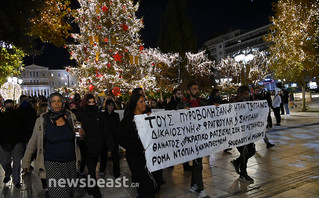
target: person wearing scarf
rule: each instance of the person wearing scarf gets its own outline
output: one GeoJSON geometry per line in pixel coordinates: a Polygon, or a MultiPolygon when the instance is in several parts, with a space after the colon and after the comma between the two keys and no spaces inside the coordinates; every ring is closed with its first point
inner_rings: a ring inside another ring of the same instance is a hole
{"type": "Polygon", "coordinates": [[[36,158],[34,164],[35,171],[39,173],[40,178],[46,178],[48,186],[48,193],[49,197],[65,197],[69,198],[74,196],[74,187],[66,185],[65,187],[57,185],[59,180],[63,179],[67,180],[76,179],[79,166],[81,159],[80,153],[78,147],[78,141],[84,139],[84,129],[79,130],[80,137],[76,138],[74,130],[74,123],[76,120],[76,116],[71,112],[65,109],[65,102],[62,95],[58,93],[54,93],[50,95],[48,103],[48,112],[41,114],[39,118],[37,118],[31,139],[29,140],[27,148],[22,161],[22,167],[24,171],[29,172],[33,154],[36,152],[36,158]]]}

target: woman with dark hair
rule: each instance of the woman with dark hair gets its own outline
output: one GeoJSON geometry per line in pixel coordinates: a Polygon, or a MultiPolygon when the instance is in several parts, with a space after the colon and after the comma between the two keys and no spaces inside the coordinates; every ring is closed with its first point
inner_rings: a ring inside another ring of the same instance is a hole
{"type": "Polygon", "coordinates": [[[110,132],[111,131],[113,143],[113,148],[107,148],[107,134],[103,133],[103,144],[102,151],[100,155],[101,160],[100,161],[100,176],[104,176],[105,169],[106,169],[108,154],[108,150],[112,150],[111,151],[113,166],[113,174],[114,178],[118,178],[120,175],[119,154],[119,147],[117,139],[117,131],[120,121],[119,114],[114,112],[115,104],[115,102],[111,99],[107,99],[105,103],[105,110],[104,114],[105,114],[106,121],[108,124],[110,132]]]}
{"type": "Polygon", "coordinates": [[[151,177],[152,174],[149,172],[146,166],[145,151],[141,142],[139,138],[135,123],[133,120],[135,115],[139,115],[144,113],[146,109],[145,98],[142,94],[136,94],[131,96],[127,106],[127,113],[124,117],[120,124],[119,131],[119,141],[120,145],[126,149],[126,158],[132,174],[132,180],[140,185],[137,188],[140,198],[155,198],[155,192],[154,183],[151,177]]]}
{"type": "MultiPolygon", "coordinates": [[[[76,177],[76,170],[78,169],[80,162],[80,153],[78,149],[78,139],[75,135],[74,125],[76,118],[73,113],[65,109],[65,103],[62,95],[58,93],[54,93],[50,95],[48,103],[48,112],[40,115],[36,122],[32,136],[29,142],[22,161],[22,168],[28,173],[30,168],[33,154],[36,152],[36,158],[34,164],[34,169],[39,172],[41,178],[46,178],[48,185],[51,178],[57,181],[62,178],[66,180],[75,179],[76,177]]],[[[73,197],[74,192],[74,188],[68,185],[64,188],[57,186],[48,186],[48,191],[49,197],[73,197]]],[[[80,141],[84,136],[84,132],[81,128],[79,132],[80,138],[79,136],[80,141]]]]}
{"type": "MultiPolygon", "coordinates": [[[[103,133],[108,134],[109,130],[107,130],[107,126],[108,127],[103,114],[98,108],[97,106],[95,97],[91,94],[86,94],[83,99],[79,110],[77,114],[78,119],[82,124],[82,126],[86,133],[86,137],[84,141],[84,152],[82,152],[84,156],[86,166],[87,166],[90,177],[96,180],[96,169],[98,161],[99,155],[100,155],[103,143],[103,133]]],[[[92,188],[88,189],[89,194],[92,194],[94,198],[98,198],[102,197],[99,187],[96,185],[92,188]]],[[[112,149],[111,137],[110,135],[107,135],[107,147],[112,149]]]]}

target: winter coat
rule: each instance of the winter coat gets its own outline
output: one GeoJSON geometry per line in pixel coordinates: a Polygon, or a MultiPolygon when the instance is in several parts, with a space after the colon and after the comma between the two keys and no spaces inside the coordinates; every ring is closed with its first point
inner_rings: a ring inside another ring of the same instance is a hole
{"type": "Polygon", "coordinates": [[[196,103],[199,105],[192,105],[192,100],[191,102],[189,96],[185,98],[177,105],[177,109],[184,109],[186,107],[192,108],[193,107],[205,106],[207,105],[205,100],[203,100],[199,98],[196,101],[196,103]]]}
{"type": "Polygon", "coordinates": [[[27,138],[27,134],[26,133],[24,129],[23,131],[23,120],[21,116],[17,110],[13,109],[8,109],[3,113],[1,113],[1,119],[0,140],[0,145],[7,145],[9,144],[13,146],[18,143],[22,142],[26,142],[27,138]]]}
{"type": "MultiPolygon", "coordinates": [[[[40,116],[36,121],[31,139],[29,140],[24,156],[22,160],[22,168],[26,169],[30,167],[31,166],[31,162],[33,158],[33,155],[36,151],[36,157],[34,163],[34,167],[35,171],[39,173],[41,179],[42,178],[46,178],[46,173],[44,163],[44,148],[45,126],[45,121],[47,113],[44,113],[40,115],[40,116]]],[[[78,140],[79,139],[75,138],[75,145],[76,165],[76,169],[78,170],[80,166],[81,160],[81,156],[80,151],[78,145],[78,140]]],[[[74,131],[74,123],[76,120],[76,116],[71,112],[67,110],[66,109],[66,113],[67,119],[71,125],[71,126],[74,131]]]]}
{"type": "MultiPolygon", "coordinates": [[[[110,113],[112,114],[108,114],[107,110],[103,113],[105,114],[106,122],[107,122],[109,127],[109,131],[111,132],[113,141],[115,142],[117,139],[118,134],[117,132],[120,122],[119,114],[113,111],[113,112],[110,113]]],[[[108,135],[106,134],[108,133],[103,133],[103,138],[106,143],[107,141],[108,135]]]]}
{"type": "Polygon", "coordinates": [[[99,110],[97,109],[93,111],[89,111],[85,108],[80,108],[78,111],[76,116],[79,122],[81,122],[83,130],[85,131],[85,135],[84,144],[87,150],[87,155],[91,157],[98,157],[101,152],[103,144],[103,138],[104,136],[107,140],[107,147],[111,149],[112,147],[112,137],[110,131],[108,127],[108,123],[106,122],[104,114],[99,110]]]}
{"type": "Polygon", "coordinates": [[[36,119],[37,119],[37,115],[36,111],[32,106],[31,104],[26,101],[25,101],[18,107],[18,111],[22,117],[23,121],[23,129],[26,133],[27,137],[27,141],[31,138],[36,119]]]}
{"type": "Polygon", "coordinates": [[[170,101],[166,106],[165,110],[176,110],[177,109],[177,105],[181,102],[178,100],[177,100],[173,97],[172,96],[170,101]]]}
{"type": "Polygon", "coordinates": [[[140,139],[139,138],[137,129],[134,120],[134,114],[127,114],[120,123],[119,130],[119,135],[118,137],[119,143],[122,147],[126,149],[126,153],[129,155],[133,155],[144,156],[144,148],[140,139]]]}

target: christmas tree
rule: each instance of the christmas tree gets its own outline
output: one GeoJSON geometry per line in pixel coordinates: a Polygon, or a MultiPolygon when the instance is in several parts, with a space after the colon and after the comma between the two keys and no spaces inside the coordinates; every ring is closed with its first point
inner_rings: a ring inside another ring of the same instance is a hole
{"type": "Polygon", "coordinates": [[[150,60],[141,57],[146,53],[139,33],[140,29],[143,28],[143,21],[135,16],[135,12],[137,11],[139,4],[134,5],[130,0],[113,0],[109,1],[95,0],[79,0],[80,6],[75,15],[75,19],[79,26],[80,30],[80,34],[71,34],[74,39],[74,44],[67,45],[70,51],[71,59],[75,59],[79,66],[75,68],[68,68],[73,75],[79,76],[79,88],[83,91],[96,91],[100,92],[107,89],[110,90],[114,88],[127,89],[131,89],[139,86],[149,88],[155,86],[155,78],[151,75],[153,70],[150,60]]]}
{"type": "Polygon", "coordinates": [[[302,98],[302,111],[306,111],[306,103],[305,96],[307,80],[319,75],[319,69],[318,65],[319,61],[319,46],[318,42],[319,34],[319,4],[318,0],[280,0],[274,5],[275,15],[271,19],[272,24],[270,27],[271,32],[265,37],[265,40],[270,43],[269,51],[270,55],[269,61],[270,67],[276,77],[280,79],[286,79],[291,82],[296,82],[301,86],[303,94],[302,98]]]}

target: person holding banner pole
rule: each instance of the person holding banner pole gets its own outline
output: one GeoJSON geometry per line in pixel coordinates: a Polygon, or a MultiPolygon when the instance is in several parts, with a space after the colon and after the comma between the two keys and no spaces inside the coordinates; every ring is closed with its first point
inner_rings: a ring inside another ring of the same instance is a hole
{"type": "MultiPolygon", "coordinates": [[[[202,158],[198,158],[194,160],[193,161],[192,171],[191,186],[190,191],[196,193],[198,193],[199,197],[200,198],[211,198],[206,193],[204,189],[202,173],[203,168],[202,163],[202,158]]],[[[196,83],[191,83],[187,85],[187,93],[188,93],[187,97],[183,98],[183,99],[180,104],[177,105],[177,109],[187,109],[195,107],[204,106],[206,106],[206,102],[204,100],[200,99],[199,89],[199,85],[196,83]]]]}
{"type": "Polygon", "coordinates": [[[118,133],[118,137],[119,143],[122,147],[126,149],[126,158],[130,169],[132,174],[132,178],[133,182],[138,182],[137,191],[139,195],[136,197],[143,198],[155,198],[155,185],[152,173],[149,172],[146,165],[145,152],[144,148],[140,139],[139,138],[137,129],[134,120],[134,116],[137,115],[144,114],[146,109],[145,98],[142,94],[132,94],[128,103],[127,108],[127,113],[125,114],[123,119],[120,123],[118,133]]]}
{"type": "MultiPolygon", "coordinates": [[[[231,164],[234,168],[236,172],[240,175],[239,179],[245,182],[249,182],[252,183],[255,181],[248,175],[247,171],[247,167],[248,159],[254,155],[256,151],[254,143],[252,143],[242,146],[236,148],[240,152],[240,156],[236,159],[231,161],[231,164]]],[[[250,99],[250,92],[249,87],[245,86],[242,86],[237,89],[237,97],[236,97],[231,101],[232,103],[239,102],[249,101],[250,99]]]]}
{"type": "MultiPolygon", "coordinates": [[[[174,89],[172,93],[172,96],[169,103],[167,105],[165,109],[166,110],[175,110],[177,109],[177,105],[181,102],[183,98],[183,94],[181,89],[174,89]]],[[[189,165],[189,162],[187,162],[183,163],[183,165],[184,171],[188,171],[192,170],[192,166],[189,165]]],[[[174,168],[174,166],[170,167],[173,168],[174,168]]]]}

